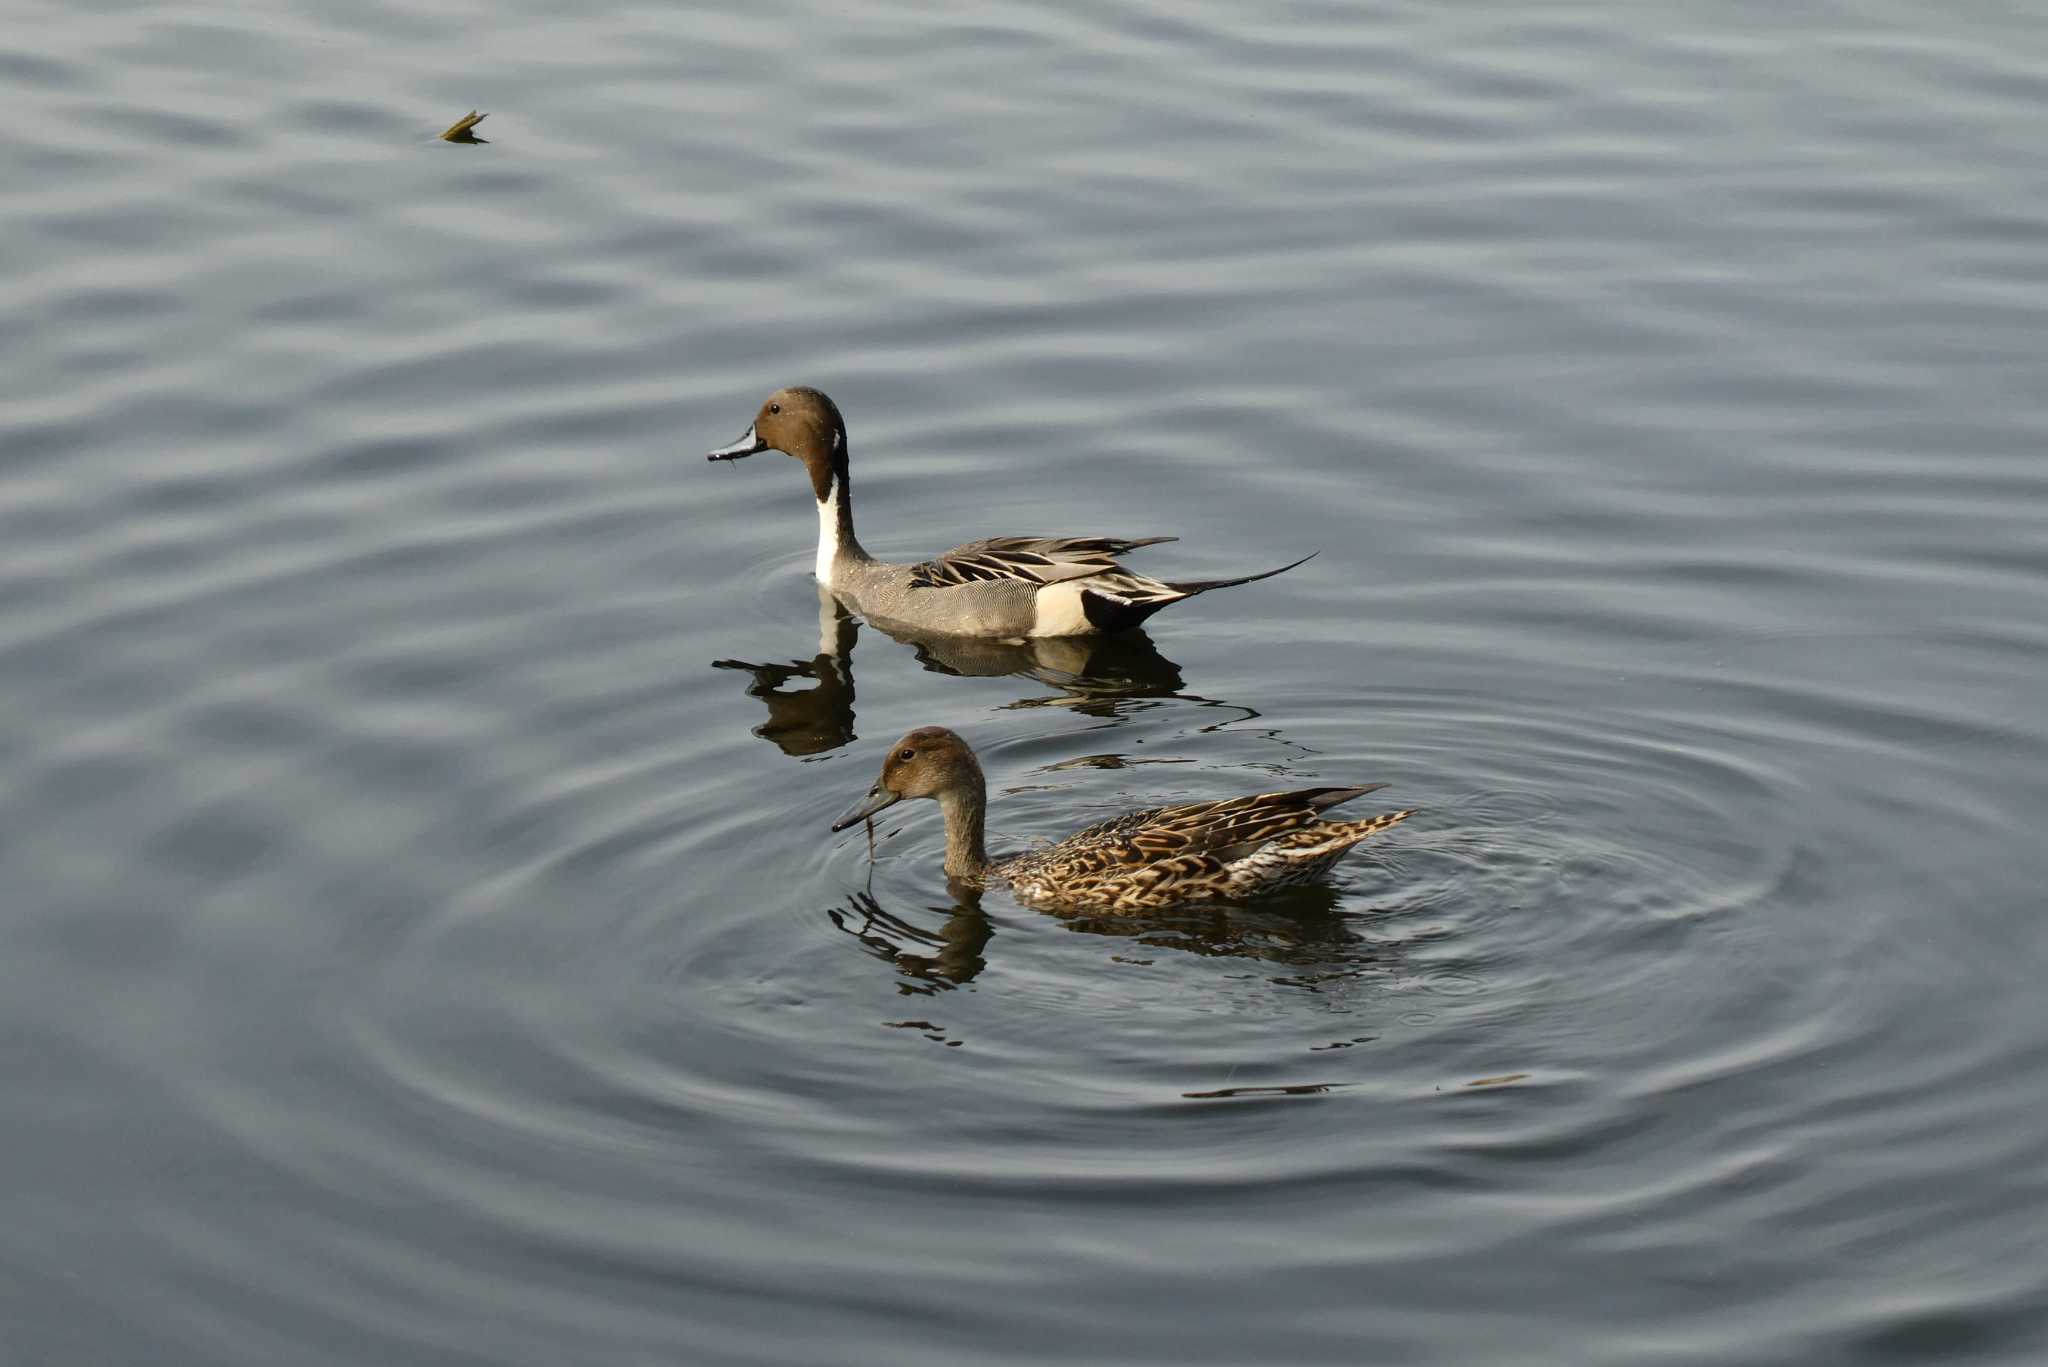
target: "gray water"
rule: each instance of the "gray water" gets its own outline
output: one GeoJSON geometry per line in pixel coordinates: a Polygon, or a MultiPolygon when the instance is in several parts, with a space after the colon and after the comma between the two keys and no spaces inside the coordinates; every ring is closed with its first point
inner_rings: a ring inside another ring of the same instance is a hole
{"type": "Polygon", "coordinates": [[[2022,1363],[2048,1350],[2048,995],[2042,991],[2048,803],[2048,31],[2031,4],[1652,3],[565,6],[513,3],[12,4],[0,59],[0,602],[0,1196],[0,1363],[19,1364],[2022,1363]],[[1001,837],[1053,836],[1117,809],[1291,784],[1377,782],[1424,813],[1344,863],[1328,887],[1233,910],[1093,921],[947,895],[934,810],[891,812],[878,853],[826,829],[904,728],[937,721],[982,749],[1001,837]],[[848,413],[864,540],[907,557],[990,532],[1180,533],[1142,564],[1170,577],[1242,573],[1321,551],[1286,577],[1205,597],[1102,649],[957,650],[819,616],[808,488],[781,456],[708,467],[774,386],[821,385],[848,413]],[[434,138],[473,106],[488,146],[434,138]]]}

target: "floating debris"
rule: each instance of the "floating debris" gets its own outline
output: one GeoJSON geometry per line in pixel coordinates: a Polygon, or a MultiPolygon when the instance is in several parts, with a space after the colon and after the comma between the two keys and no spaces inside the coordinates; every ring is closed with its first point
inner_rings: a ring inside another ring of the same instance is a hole
{"type": "Polygon", "coordinates": [[[1181,1094],[1184,1099],[1219,1099],[1266,1096],[1300,1096],[1326,1093],[1347,1084],[1337,1083],[1309,1083],[1288,1085],[1229,1087],[1210,1091],[1186,1092],[1181,1094]]]}
{"type": "Polygon", "coordinates": [[[1335,1041],[1324,1045],[1310,1046],[1308,1051],[1315,1052],[1348,1049],[1362,1043],[1376,1041],[1377,1036],[1368,1035],[1335,1041]]]}
{"type": "Polygon", "coordinates": [[[1530,1074],[1522,1072],[1487,1077],[1470,1081],[1464,1085],[1469,1088],[1492,1087],[1514,1083],[1528,1078],[1530,1074]]]}
{"type": "Polygon", "coordinates": [[[472,129],[489,115],[473,110],[457,121],[440,135],[441,140],[458,143],[487,144],[489,140],[474,136],[472,129]]]}

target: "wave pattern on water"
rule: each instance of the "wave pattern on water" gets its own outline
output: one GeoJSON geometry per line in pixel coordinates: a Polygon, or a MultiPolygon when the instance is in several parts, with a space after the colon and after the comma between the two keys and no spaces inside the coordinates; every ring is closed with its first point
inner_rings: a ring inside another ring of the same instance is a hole
{"type": "Polygon", "coordinates": [[[2048,620],[2039,26],[2023,7],[1339,4],[835,9],[782,1],[695,11],[481,6],[15,8],[0,74],[9,102],[0,350],[0,859],[0,1118],[8,1132],[0,1358],[209,1362],[1516,1362],[1549,1343],[1583,1363],[2012,1361],[2048,1348],[2039,1256],[2047,734],[2038,677],[2048,620]],[[1377,781],[1424,813],[1290,897],[1146,918],[1058,917],[946,893],[935,811],[891,812],[877,855],[826,829],[898,732],[952,724],[984,753],[1001,835],[1051,837],[1118,808],[1302,782],[1377,781]],[[1013,647],[902,640],[820,611],[803,483],[783,460],[704,466],[776,384],[823,384],[849,413],[866,543],[904,556],[991,531],[1181,533],[1148,568],[1238,574],[1320,550],[1301,570],[1176,609],[1147,638],[1013,647]],[[491,112],[487,147],[434,140],[468,107],[491,112]]]}

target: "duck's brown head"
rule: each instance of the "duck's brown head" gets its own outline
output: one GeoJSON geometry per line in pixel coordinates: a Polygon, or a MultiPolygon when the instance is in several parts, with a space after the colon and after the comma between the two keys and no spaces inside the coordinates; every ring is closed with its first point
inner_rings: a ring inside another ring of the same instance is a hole
{"type": "Polygon", "coordinates": [[[963,739],[945,727],[929,726],[910,731],[896,743],[885,760],[879,777],[866,796],[833,824],[833,831],[844,829],[900,801],[921,798],[941,798],[945,793],[966,790],[979,791],[983,774],[972,751],[963,739]]]}
{"type": "Polygon", "coordinates": [[[777,390],[761,407],[752,426],[735,442],[707,454],[711,461],[736,460],[767,450],[779,450],[804,462],[819,503],[830,498],[836,485],[843,486],[847,468],[847,442],[844,422],[834,402],[821,391],[802,385],[777,390]]]}

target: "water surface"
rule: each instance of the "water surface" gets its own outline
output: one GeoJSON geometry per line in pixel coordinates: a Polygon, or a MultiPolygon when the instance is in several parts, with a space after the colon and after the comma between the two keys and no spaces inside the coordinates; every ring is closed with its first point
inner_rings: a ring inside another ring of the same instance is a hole
{"type": "Polygon", "coordinates": [[[308,4],[11,7],[0,287],[0,849],[9,891],[0,918],[0,1361],[188,1363],[2018,1363],[2048,1350],[2048,1043],[2040,905],[2048,814],[2048,190],[2039,155],[2048,43],[2028,6],[1300,3],[836,7],[775,1],[742,7],[308,4]],[[935,810],[891,812],[878,855],[826,829],[904,728],[936,721],[981,748],[999,836],[1049,837],[1119,808],[1290,784],[1376,782],[1419,815],[1313,889],[1258,906],[1134,919],[1059,917],[946,893],[935,810]],[[1180,533],[1143,564],[1176,577],[1244,573],[1320,550],[1301,570],[1169,611],[1135,640],[1010,652],[910,642],[819,612],[805,482],[779,457],[706,467],[774,386],[824,386],[849,415],[864,541],[909,556],[989,532],[1180,533]],[[488,146],[434,141],[473,106],[488,146]]]}

